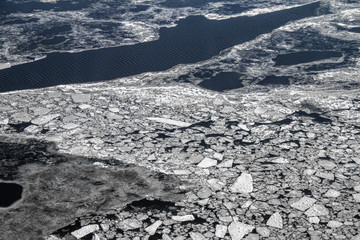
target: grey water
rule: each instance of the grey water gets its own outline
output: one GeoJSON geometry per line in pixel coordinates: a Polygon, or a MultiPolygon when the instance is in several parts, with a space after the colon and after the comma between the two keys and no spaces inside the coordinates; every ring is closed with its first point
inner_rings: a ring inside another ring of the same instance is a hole
{"type": "Polygon", "coordinates": [[[203,61],[217,55],[222,51],[233,46],[252,40],[262,34],[268,33],[288,22],[317,15],[320,2],[250,17],[245,16],[221,20],[209,20],[202,16],[191,16],[178,22],[176,27],[160,29],[160,38],[156,41],[141,43],[133,45],[86,51],[78,53],[51,53],[44,59],[11,67],[0,71],[0,92],[46,87],[62,84],[82,83],[109,80],[154,71],[163,71],[179,64],[188,64],[203,61]]]}

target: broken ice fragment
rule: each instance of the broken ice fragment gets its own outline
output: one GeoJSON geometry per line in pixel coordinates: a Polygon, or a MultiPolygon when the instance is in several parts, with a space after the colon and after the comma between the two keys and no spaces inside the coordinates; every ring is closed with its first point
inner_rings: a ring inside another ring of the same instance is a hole
{"type": "Polygon", "coordinates": [[[189,234],[192,240],[206,240],[206,239],[201,233],[197,232],[190,232],[190,234],[189,234]]]}
{"type": "Polygon", "coordinates": [[[329,189],[325,194],[324,196],[334,198],[338,197],[342,194],[340,192],[332,189],[329,189]]]}
{"type": "Polygon", "coordinates": [[[224,238],[226,234],[228,228],[226,227],[228,226],[218,224],[217,226],[216,224],[216,227],[215,236],[219,238],[224,238]]]}
{"type": "Polygon", "coordinates": [[[343,225],[343,223],[340,223],[342,222],[331,220],[333,221],[329,221],[327,225],[327,226],[331,228],[335,228],[339,227],[343,225]]]}
{"type": "Polygon", "coordinates": [[[118,223],[118,227],[124,231],[130,230],[137,229],[142,227],[142,223],[139,221],[135,219],[126,219],[118,223]]]}
{"type": "Polygon", "coordinates": [[[253,180],[251,175],[247,173],[242,173],[241,176],[238,177],[234,184],[230,187],[230,191],[234,193],[249,193],[253,191],[253,180]]]}
{"type": "Polygon", "coordinates": [[[209,158],[205,157],[197,166],[201,168],[207,168],[212,167],[217,165],[217,160],[216,160],[209,158]]]}
{"type": "Polygon", "coordinates": [[[91,98],[91,95],[89,94],[74,94],[72,95],[71,96],[71,97],[74,103],[81,103],[90,102],[91,98]]]}
{"type": "Polygon", "coordinates": [[[291,203],[291,207],[295,208],[301,211],[304,211],[312,206],[316,201],[317,200],[307,197],[302,197],[300,200],[292,204],[291,203]]]}
{"type": "Polygon", "coordinates": [[[234,221],[229,225],[228,230],[232,240],[238,240],[242,239],[245,235],[249,234],[254,228],[253,226],[236,221],[234,221]]]}
{"type": "Polygon", "coordinates": [[[146,228],[145,227],[145,231],[149,233],[149,235],[153,235],[155,234],[157,229],[158,229],[158,227],[162,225],[162,221],[159,220],[155,222],[151,225],[146,228]]]}
{"type": "Polygon", "coordinates": [[[186,215],[182,216],[172,216],[172,219],[176,221],[183,222],[187,221],[191,221],[195,220],[194,216],[192,215],[186,215]]]}
{"type": "Polygon", "coordinates": [[[168,125],[173,125],[181,127],[188,127],[192,124],[188,123],[179,121],[165,118],[149,117],[146,119],[153,121],[161,123],[170,124],[168,125]]]}
{"type": "Polygon", "coordinates": [[[211,196],[212,192],[210,188],[206,187],[201,188],[197,193],[197,196],[202,199],[205,199],[211,196]]]}
{"type": "Polygon", "coordinates": [[[356,202],[360,202],[360,193],[358,194],[353,194],[353,197],[356,202]]]}
{"type": "Polygon", "coordinates": [[[85,236],[98,230],[99,230],[99,226],[96,224],[91,224],[93,225],[88,225],[81,228],[77,230],[72,232],[71,235],[73,235],[76,239],[80,239],[85,236]]]}
{"type": "Polygon", "coordinates": [[[310,217],[317,216],[322,216],[330,214],[328,213],[330,212],[326,209],[327,208],[321,205],[315,204],[305,212],[306,215],[310,217]]]}
{"type": "Polygon", "coordinates": [[[42,125],[47,123],[56,118],[60,116],[60,114],[50,114],[48,115],[42,116],[35,119],[31,121],[33,124],[38,125],[42,125]]]}
{"type": "Polygon", "coordinates": [[[269,226],[282,229],[283,227],[283,221],[281,215],[277,212],[273,214],[268,220],[266,224],[269,226]]]}

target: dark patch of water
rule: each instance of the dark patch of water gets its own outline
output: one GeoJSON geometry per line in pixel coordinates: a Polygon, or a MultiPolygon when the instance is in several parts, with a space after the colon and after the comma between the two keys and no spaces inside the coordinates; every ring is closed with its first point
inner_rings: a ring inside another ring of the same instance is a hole
{"type": "Polygon", "coordinates": [[[239,122],[237,121],[227,121],[226,123],[226,127],[229,129],[231,129],[232,126],[237,126],[239,122]]]}
{"type": "Polygon", "coordinates": [[[206,134],[205,137],[207,138],[214,137],[215,138],[219,137],[223,137],[226,135],[222,134],[206,134]]]}
{"type": "Polygon", "coordinates": [[[192,75],[196,78],[200,78],[204,79],[205,78],[209,78],[213,75],[212,71],[200,71],[202,72],[197,72],[192,75]]]}
{"type": "Polygon", "coordinates": [[[144,199],[141,200],[132,202],[133,203],[128,204],[124,210],[127,211],[135,211],[133,210],[139,211],[146,212],[150,210],[157,210],[162,211],[173,212],[177,210],[179,208],[175,206],[175,203],[168,201],[164,201],[156,199],[152,200],[144,199]]]}
{"type": "Polygon", "coordinates": [[[335,69],[343,67],[346,63],[342,62],[340,63],[330,63],[314,64],[315,65],[307,66],[308,67],[304,68],[304,71],[310,72],[319,71],[323,71],[331,69],[335,69]]]}
{"type": "Polygon", "coordinates": [[[188,75],[181,75],[174,81],[179,82],[184,82],[189,83],[190,81],[190,76],[188,75]]]}
{"type": "Polygon", "coordinates": [[[349,29],[350,32],[359,33],[360,33],[360,27],[356,27],[349,29]]]}
{"type": "Polygon", "coordinates": [[[258,83],[260,85],[289,85],[290,83],[289,77],[287,76],[267,76],[266,78],[258,83]]]}
{"type": "Polygon", "coordinates": [[[149,237],[148,239],[150,240],[154,240],[163,239],[162,236],[162,234],[156,233],[155,234],[149,237]]]}
{"type": "Polygon", "coordinates": [[[51,36],[67,32],[71,31],[72,29],[71,25],[64,25],[60,26],[56,26],[52,27],[49,29],[44,30],[40,32],[39,31],[39,35],[44,37],[51,36]]]}
{"type": "Polygon", "coordinates": [[[308,117],[312,118],[314,122],[316,122],[324,124],[328,124],[332,122],[332,120],[328,118],[322,117],[320,114],[316,113],[308,113],[304,111],[297,111],[293,114],[296,116],[301,116],[308,117]]]}
{"type": "Polygon", "coordinates": [[[300,103],[302,107],[307,109],[313,112],[322,112],[322,109],[314,104],[314,103],[308,101],[304,101],[300,103]]]}
{"type": "Polygon", "coordinates": [[[188,7],[192,7],[197,8],[209,3],[210,2],[216,2],[220,0],[180,0],[182,1],[176,0],[167,0],[163,2],[160,5],[168,8],[177,8],[188,7]]]}
{"type": "Polygon", "coordinates": [[[47,134],[45,133],[49,132],[49,129],[42,129],[41,132],[43,134],[47,134]]]}
{"type": "Polygon", "coordinates": [[[80,218],[75,221],[75,222],[68,225],[52,233],[53,234],[62,238],[66,236],[68,234],[72,232],[81,228],[81,220],[80,218]]]}
{"type": "Polygon", "coordinates": [[[266,144],[270,142],[270,141],[274,139],[272,138],[267,138],[269,139],[265,139],[260,141],[262,144],[266,144]]]}
{"type": "Polygon", "coordinates": [[[65,41],[67,39],[64,37],[60,36],[56,36],[50,39],[47,39],[40,42],[41,44],[48,45],[53,45],[61,43],[65,41]]]}
{"type": "Polygon", "coordinates": [[[200,126],[201,127],[210,128],[212,124],[213,126],[214,122],[215,121],[210,120],[208,121],[204,121],[198,122],[193,124],[188,127],[189,128],[200,126]]]}
{"type": "MultiPolygon", "coordinates": [[[[307,5],[250,17],[245,16],[221,20],[209,20],[202,16],[193,16],[180,20],[177,26],[172,28],[160,28],[160,40],[133,45],[87,51],[79,53],[50,53],[47,58],[26,64],[18,65],[0,71],[0,92],[15,90],[45,87],[61,84],[90,82],[108,80],[153,71],[163,71],[179,64],[193,63],[205,60],[217,55],[223,50],[250,40],[254,39],[261,34],[267,33],[291,21],[317,15],[317,11],[321,2],[316,2],[307,5]]],[[[32,46],[25,46],[25,50],[28,48],[32,46]]]]}
{"type": "Polygon", "coordinates": [[[196,215],[194,215],[195,220],[194,220],[190,223],[195,224],[203,224],[207,222],[206,219],[199,217],[196,215]]]}
{"type": "Polygon", "coordinates": [[[204,139],[202,139],[199,145],[205,148],[206,149],[211,147],[211,145],[207,144],[204,139]]]}
{"type": "Polygon", "coordinates": [[[248,146],[254,144],[254,142],[248,142],[244,141],[241,139],[236,139],[238,140],[234,140],[234,142],[233,142],[235,146],[248,146]]]}
{"type": "Polygon", "coordinates": [[[81,238],[81,240],[93,240],[94,238],[93,239],[93,234],[91,233],[81,238]]]}
{"type": "Polygon", "coordinates": [[[305,195],[310,195],[311,197],[312,193],[311,190],[307,189],[304,189],[303,191],[305,195]]]}
{"type": "Polygon", "coordinates": [[[334,58],[334,57],[338,58],[342,56],[342,52],[332,51],[304,51],[302,52],[298,52],[281,55],[279,55],[275,58],[273,59],[275,62],[275,66],[285,66],[294,65],[298,64],[311,62],[325,59],[334,58]]]}
{"type": "Polygon", "coordinates": [[[14,183],[12,183],[0,182],[0,207],[5,208],[10,206],[17,201],[21,199],[22,195],[23,188],[21,185],[14,183]]]}
{"type": "Polygon", "coordinates": [[[269,219],[271,216],[272,215],[264,214],[263,217],[264,219],[264,223],[266,223],[269,219]]]}
{"type": "Polygon", "coordinates": [[[138,5],[134,8],[132,8],[128,11],[135,12],[147,11],[145,10],[149,9],[150,6],[144,5],[138,5]]]}
{"type": "Polygon", "coordinates": [[[156,138],[166,139],[167,138],[171,138],[171,136],[161,133],[160,132],[156,138]]]}
{"type": "Polygon", "coordinates": [[[289,118],[288,118],[278,121],[272,123],[272,124],[279,125],[287,125],[291,123],[292,123],[293,120],[289,118]]]}
{"type": "Polygon", "coordinates": [[[277,164],[277,163],[269,161],[263,161],[265,162],[261,162],[261,164],[273,165],[277,164]]]}
{"type": "Polygon", "coordinates": [[[234,72],[222,72],[211,78],[207,80],[204,80],[198,84],[201,87],[212,90],[221,92],[227,90],[235,89],[244,87],[240,78],[241,74],[234,72]]]}
{"type": "Polygon", "coordinates": [[[287,118],[285,119],[273,122],[267,123],[256,123],[255,125],[276,125],[280,126],[283,125],[287,125],[291,123],[292,123],[293,120],[289,118],[287,118]]]}
{"type": "Polygon", "coordinates": [[[10,123],[8,124],[11,128],[15,129],[16,132],[19,133],[24,131],[25,129],[26,128],[31,125],[32,125],[31,122],[25,122],[21,123],[15,124],[10,123]]]}

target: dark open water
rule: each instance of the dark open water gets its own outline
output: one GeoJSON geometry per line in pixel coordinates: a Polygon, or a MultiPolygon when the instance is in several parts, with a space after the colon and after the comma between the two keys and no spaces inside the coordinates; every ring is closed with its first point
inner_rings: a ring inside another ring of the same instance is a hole
{"type": "Polygon", "coordinates": [[[15,202],[20,199],[21,199],[23,189],[22,186],[19,185],[15,183],[12,183],[0,182],[0,206],[1,208],[5,208],[10,206],[15,202]]]}
{"type": "Polygon", "coordinates": [[[177,27],[160,29],[160,40],[133,45],[87,51],[78,53],[50,53],[47,58],[30,63],[19,65],[0,71],[0,92],[45,87],[63,84],[103,81],[153,71],[163,71],[179,64],[193,63],[205,60],[217,55],[223,50],[253,39],[262,34],[267,33],[291,21],[313,16],[317,14],[320,3],[313,3],[307,5],[285,10],[249,17],[240,17],[223,20],[209,20],[201,16],[193,16],[179,21],[177,27]]]}

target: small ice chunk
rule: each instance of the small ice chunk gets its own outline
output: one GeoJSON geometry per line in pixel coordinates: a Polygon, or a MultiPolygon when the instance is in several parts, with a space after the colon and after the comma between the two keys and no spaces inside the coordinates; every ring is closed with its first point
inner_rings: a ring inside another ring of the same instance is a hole
{"type": "Polygon", "coordinates": [[[238,240],[242,239],[245,235],[249,234],[254,228],[253,226],[236,221],[234,221],[229,225],[228,230],[232,240],[238,240]]]}
{"type": "Polygon", "coordinates": [[[312,206],[316,201],[317,200],[307,197],[302,197],[300,200],[292,204],[291,203],[291,207],[295,208],[301,211],[304,211],[312,206]]]}
{"type": "Polygon", "coordinates": [[[149,233],[149,235],[153,235],[155,234],[157,229],[161,226],[163,222],[159,220],[158,220],[151,225],[146,228],[145,227],[145,231],[149,233]]]}
{"type": "Polygon", "coordinates": [[[150,117],[146,119],[148,119],[148,120],[166,124],[173,125],[180,127],[188,127],[192,124],[188,123],[179,121],[166,118],[150,117]]]}
{"type": "Polygon", "coordinates": [[[201,168],[207,168],[212,167],[217,165],[217,160],[216,160],[209,158],[205,157],[197,166],[201,168]]]}
{"type": "Polygon", "coordinates": [[[338,221],[337,221],[332,220],[328,222],[327,226],[331,228],[337,228],[343,225],[344,224],[338,221]]]}
{"type": "Polygon", "coordinates": [[[6,69],[11,67],[11,64],[9,63],[0,63],[0,70],[6,69]]]}
{"type": "Polygon", "coordinates": [[[218,224],[217,226],[216,224],[216,227],[215,236],[219,238],[224,238],[226,234],[228,228],[226,227],[228,226],[218,224]]]}
{"type": "Polygon", "coordinates": [[[59,114],[51,114],[47,115],[41,116],[31,121],[33,124],[38,125],[42,125],[47,123],[60,116],[62,115],[59,114]]]}
{"type": "Polygon", "coordinates": [[[69,123],[64,125],[61,127],[67,130],[75,129],[75,128],[79,127],[79,125],[74,123],[69,123]]]}
{"type": "Polygon", "coordinates": [[[142,227],[142,224],[139,220],[135,219],[126,219],[118,223],[118,227],[124,231],[138,229],[142,227]]]}
{"type": "Polygon", "coordinates": [[[235,111],[237,110],[230,106],[226,106],[220,111],[223,113],[230,113],[235,111]]]}
{"type": "Polygon", "coordinates": [[[89,94],[72,94],[71,97],[74,103],[83,103],[90,102],[91,100],[91,95],[89,94]]]}
{"type": "Polygon", "coordinates": [[[99,230],[99,225],[97,224],[91,224],[93,225],[88,225],[81,228],[77,230],[72,232],[71,235],[73,235],[76,239],[80,239],[85,236],[98,230],[99,230]]]}
{"type": "Polygon", "coordinates": [[[192,215],[185,215],[183,216],[172,216],[172,220],[174,220],[180,222],[191,221],[195,220],[194,216],[192,215]]]}
{"type": "Polygon", "coordinates": [[[313,206],[308,209],[305,213],[306,215],[310,217],[319,216],[324,216],[329,214],[329,212],[323,205],[315,204],[313,206]]]}
{"type": "Polygon", "coordinates": [[[317,217],[309,217],[309,222],[314,224],[318,224],[320,221],[321,220],[317,217]]]}
{"type": "Polygon", "coordinates": [[[342,194],[340,192],[332,189],[329,189],[325,194],[324,196],[334,198],[338,197],[342,194]]]}
{"type": "Polygon", "coordinates": [[[277,212],[273,214],[268,220],[266,224],[269,226],[282,229],[283,227],[283,221],[281,215],[280,216],[279,212],[277,212]]]}
{"type": "Polygon", "coordinates": [[[190,232],[190,234],[189,234],[192,240],[206,240],[206,239],[201,233],[197,232],[190,232]]]}
{"type": "Polygon", "coordinates": [[[356,202],[360,202],[360,193],[356,194],[353,194],[353,197],[356,202]]]}

